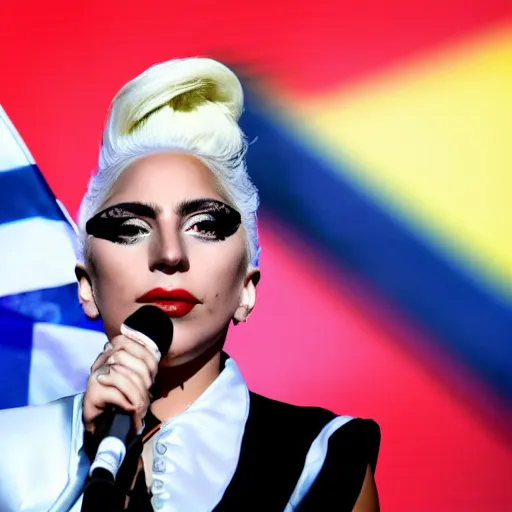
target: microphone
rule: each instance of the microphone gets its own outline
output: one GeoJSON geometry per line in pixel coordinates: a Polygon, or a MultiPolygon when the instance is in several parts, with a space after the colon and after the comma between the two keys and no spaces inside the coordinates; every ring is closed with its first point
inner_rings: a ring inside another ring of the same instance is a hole
{"type": "MultiPolygon", "coordinates": [[[[96,456],[90,468],[89,473],[90,478],[85,489],[82,510],[86,510],[88,506],[85,502],[97,502],[95,498],[86,499],[94,494],[99,496],[108,488],[113,486],[118,471],[124,459],[126,452],[126,443],[132,428],[131,414],[112,405],[112,420],[107,434],[101,441],[97,450],[96,456]],[[95,488],[94,493],[91,487],[95,488]]],[[[168,352],[172,341],[173,333],[173,325],[169,317],[158,307],[150,305],[144,305],[125,320],[121,328],[121,333],[142,343],[159,358],[168,352]]]]}

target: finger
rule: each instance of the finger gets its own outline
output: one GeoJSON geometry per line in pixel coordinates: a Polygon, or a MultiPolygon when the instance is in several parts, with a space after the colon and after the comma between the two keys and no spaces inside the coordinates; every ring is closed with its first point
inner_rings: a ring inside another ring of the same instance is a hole
{"type": "Polygon", "coordinates": [[[114,349],[110,343],[109,343],[105,345],[106,349],[98,355],[98,356],[92,365],[90,371],[90,373],[94,373],[96,371],[101,367],[105,365],[108,359],[112,354],[114,349]]]}
{"type": "MultiPolygon", "coordinates": [[[[97,382],[104,387],[112,387],[118,389],[125,397],[132,406],[129,410],[138,411],[144,410],[149,400],[147,390],[143,389],[135,383],[133,379],[124,374],[124,372],[118,370],[115,366],[111,366],[109,373],[99,373],[96,377],[97,382]]],[[[97,395],[102,397],[97,401],[97,407],[104,408],[108,402],[105,398],[104,390],[97,395]]]]}
{"type": "Polygon", "coordinates": [[[153,380],[150,370],[144,361],[136,357],[125,350],[121,349],[112,353],[112,355],[108,358],[107,363],[111,365],[128,370],[129,371],[128,375],[135,379],[137,384],[143,389],[148,389],[152,386],[153,380]]]}
{"type": "Polygon", "coordinates": [[[128,327],[124,324],[122,324],[120,329],[121,333],[127,338],[132,340],[144,346],[148,350],[149,350],[158,362],[159,362],[161,358],[161,354],[159,349],[155,342],[143,334],[128,327]]]}
{"type": "MultiPolygon", "coordinates": [[[[149,407],[150,399],[150,395],[149,390],[146,389],[144,393],[144,400],[139,407],[134,408],[133,415],[133,421],[137,431],[139,431],[142,425],[142,420],[146,413],[149,407]]],[[[137,374],[131,370],[123,366],[119,365],[113,365],[114,371],[122,373],[129,378],[134,378],[138,380],[138,385],[144,387],[141,376],[137,374]]]]}
{"type": "Polygon", "coordinates": [[[144,361],[151,374],[151,379],[154,379],[158,370],[158,361],[152,353],[143,345],[121,335],[114,338],[111,341],[114,353],[121,350],[121,349],[135,357],[144,361]]]}
{"type": "MultiPolygon", "coordinates": [[[[101,390],[97,389],[88,391],[89,400],[84,399],[84,416],[89,419],[97,416],[108,405],[114,405],[125,411],[130,412],[134,411],[135,409],[133,405],[121,391],[115,387],[111,386],[102,386],[101,390]],[[101,396],[100,401],[94,401],[93,396],[101,396]]],[[[99,383],[96,385],[101,386],[101,384],[99,383]]]]}

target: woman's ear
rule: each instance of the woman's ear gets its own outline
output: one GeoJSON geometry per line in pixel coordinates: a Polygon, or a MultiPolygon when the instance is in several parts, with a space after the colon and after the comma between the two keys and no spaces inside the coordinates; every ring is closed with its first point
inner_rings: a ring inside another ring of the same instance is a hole
{"type": "Polygon", "coordinates": [[[85,266],[81,264],[77,263],[75,267],[75,273],[78,283],[78,298],[84,312],[89,319],[97,319],[100,315],[94,297],[91,278],[85,266]]]}
{"type": "Polygon", "coordinates": [[[233,320],[235,325],[241,322],[246,322],[255,307],[256,301],[256,287],[260,279],[260,271],[257,267],[249,271],[245,278],[244,287],[241,294],[240,303],[234,314],[233,320]]]}

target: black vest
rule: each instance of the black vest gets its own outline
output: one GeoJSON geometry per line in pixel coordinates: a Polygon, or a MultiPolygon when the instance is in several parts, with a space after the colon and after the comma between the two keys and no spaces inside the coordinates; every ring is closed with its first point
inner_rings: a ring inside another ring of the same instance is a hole
{"type": "MultiPolygon", "coordinates": [[[[331,412],[320,408],[295,406],[269,399],[250,392],[250,410],[244,433],[239,460],[236,471],[220,502],[213,511],[218,512],[250,511],[283,512],[304,467],[306,455],[312,443],[326,424],[336,416],[331,412]]],[[[326,510],[334,505],[337,511],[352,510],[360,491],[368,464],[375,470],[380,441],[380,430],[377,424],[371,420],[353,419],[332,434],[329,440],[327,456],[321,471],[309,492],[297,511],[305,512],[326,510]]]]}

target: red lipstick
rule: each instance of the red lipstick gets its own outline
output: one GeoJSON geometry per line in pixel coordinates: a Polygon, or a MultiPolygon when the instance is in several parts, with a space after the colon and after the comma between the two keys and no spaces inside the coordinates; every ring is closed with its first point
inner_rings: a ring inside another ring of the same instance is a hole
{"type": "Polygon", "coordinates": [[[186,290],[180,289],[167,290],[162,288],[155,288],[137,299],[138,303],[152,304],[162,309],[170,318],[181,318],[188,314],[200,301],[186,290]]]}

